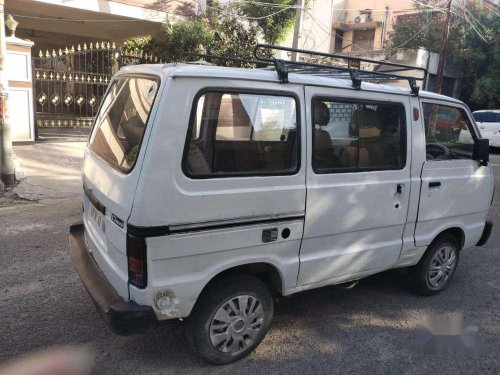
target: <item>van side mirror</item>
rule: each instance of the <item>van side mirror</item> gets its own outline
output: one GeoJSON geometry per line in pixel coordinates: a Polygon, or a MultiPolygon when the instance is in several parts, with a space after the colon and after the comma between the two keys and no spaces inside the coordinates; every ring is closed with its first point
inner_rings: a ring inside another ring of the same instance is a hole
{"type": "Polygon", "coordinates": [[[480,138],[475,140],[473,151],[473,159],[479,161],[480,165],[485,166],[488,164],[489,160],[489,139],[480,138]]]}

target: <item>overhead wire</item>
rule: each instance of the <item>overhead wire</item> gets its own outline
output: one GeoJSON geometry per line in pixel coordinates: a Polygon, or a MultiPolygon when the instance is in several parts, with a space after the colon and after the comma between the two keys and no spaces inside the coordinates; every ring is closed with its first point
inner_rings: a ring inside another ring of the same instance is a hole
{"type": "MultiPolygon", "coordinates": [[[[240,14],[236,17],[256,21],[271,17],[291,9],[297,9],[301,7],[294,5],[290,5],[251,0],[239,0],[239,2],[257,5],[262,7],[281,8],[278,10],[259,17],[252,17],[240,14]]],[[[57,17],[49,17],[14,14],[14,17],[22,18],[48,20],[72,22],[91,23],[124,22],[143,22],[146,20],[136,19],[76,19],[57,17]]],[[[476,17],[464,6],[459,8],[464,14],[460,14],[453,9],[450,12],[463,19],[469,24],[474,31],[483,41],[487,41],[479,29],[485,30],[486,29],[476,17]]],[[[436,11],[445,13],[448,9],[417,0],[413,1],[426,9],[420,9],[420,11],[436,11]]],[[[320,22],[304,7],[301,9],[310,16],[313,22],[321,28],[324,32],[333,37],[338,37],[344,40],[345,38],[337,33],[333,34],[324,28],[324,25],[320,22]]],[[[241,4],[230,4],[222,7],[205,5],[205,7],[220,12],[227,12],[228,8],[239,7],[241,4]]],[[[339,8],[335,11],[360,11],[365,9],[345,8],[339,8]]],[[[409,42],[426,29],[424,28],[418,31],[409,39],[403,45],[409,42]]],[[[414,7],[402,10],[398,10],[398,13],[405,12],[414,12],[414,7]]],[[[387,9],[379,10],[374,9],[370,13],[386,13],[387,9]]],[[[352,42],[352,45],[358,48],[362,52],[367,50],[352,42]]]]}
{"type": "MultiPolygon", "coordinates": [[[[459,13],[452,9],[450,9],[450,13],[451,13],[465,20],[483,41],[487,42],[486,38],[483,35],[478,29],[477,27],[467,16],[459,14],[459,13]]],[[[448,12],[449,11],[445,8],[430,4],[424,3],[418,0],[414,0],[414,2],[420,5],[430,9],[444,13],[448,12]]]]}

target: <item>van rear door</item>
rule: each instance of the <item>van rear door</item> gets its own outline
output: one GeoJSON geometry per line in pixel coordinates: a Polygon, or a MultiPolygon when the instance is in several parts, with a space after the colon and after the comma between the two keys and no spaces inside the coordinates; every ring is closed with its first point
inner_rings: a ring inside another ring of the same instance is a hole
{"type": "Polygon", "coordinates": [[[140,171],[140,166],[144,152],[141,148],[146,132],[148,122],[152,122],[150,114],[158,89],[160,81],[158,77],[141,75],[119,75],[111,83],[101,105],[92,134],[85,153],[82,178],[84,186],[84,214],[85,236],[90,250],[97,264],[120,296],[128,299],[128,272],[126,248],[127,241],[126,222],[130,214],[140,171]]]}

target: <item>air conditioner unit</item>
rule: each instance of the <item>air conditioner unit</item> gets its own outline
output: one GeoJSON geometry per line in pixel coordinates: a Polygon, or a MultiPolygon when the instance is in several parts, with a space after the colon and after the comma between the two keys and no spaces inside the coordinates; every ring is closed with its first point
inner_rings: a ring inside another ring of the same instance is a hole
{"type": "Polygon", "coordinates": [[[356,16],[354,19],[354,23],[356,24],[360,23],[369,22],[371,17],[370,18],[370,14],[363,14],[356,16]]]}

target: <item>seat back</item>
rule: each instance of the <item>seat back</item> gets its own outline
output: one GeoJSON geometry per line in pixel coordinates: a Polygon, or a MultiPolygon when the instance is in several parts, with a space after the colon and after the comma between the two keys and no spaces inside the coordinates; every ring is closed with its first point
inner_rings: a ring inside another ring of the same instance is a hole
{"type": "Polygon", "coordinates": [[[365,108],[355,110],[349,127],[350,137],[358,137],[358,140],[353,142],[351,146],[347,147],[347,156],[349,160],[349,165],[356,165],[359,167],[371,167],[383,165],[383,154],[382,150],[383,144],[381,136],[382,124],[378,113],[370,108],[365,108]]]}

